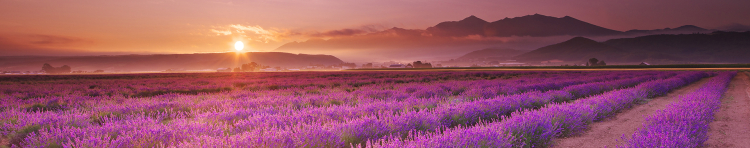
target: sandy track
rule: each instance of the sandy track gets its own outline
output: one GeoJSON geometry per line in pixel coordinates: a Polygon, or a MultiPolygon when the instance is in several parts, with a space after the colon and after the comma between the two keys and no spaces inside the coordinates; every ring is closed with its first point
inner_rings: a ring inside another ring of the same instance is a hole
{"type": "Polygon", "coordinates": [[[699,88],[702,84],[706,83],[708,78],[704,78],[687,86],[674,90],[665,96],[658,97],[650,99],[647,103],[637,105],[630,109],[620,112],[614,117],[609,118],[602,121],[591,124],[586,132],[580,135],[570,137],[562,138],[555,140],[555,147],[566,148],[591,148],[614,147],[618,145],[623,145],[622,136],[630,136],[637,130],[635,129],[642,127],[645,117],[654,113],[655,111],[664,109],[666,105],[674,101],[676,101],[678,96],[687,94],[699,88]]]}
{"type": "Polygon", "coordinates": [[[10,144],[9,141],[4,138],[5,137],[0,136],[0,147],[8,146],[10,144]]]}
{"type": "Polygon", "coordinates": [[[714,121],[710,125],[709,140],[704,143],[704,147],[750,147],[750,81],[745,73],[741,72],[729,83],[727,92],[724,93],[720,110],[716,112],[714,121]]]}

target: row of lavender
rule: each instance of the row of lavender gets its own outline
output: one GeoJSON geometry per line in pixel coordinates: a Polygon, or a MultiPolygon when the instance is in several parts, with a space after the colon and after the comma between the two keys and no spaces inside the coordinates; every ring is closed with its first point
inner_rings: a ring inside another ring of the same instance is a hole
{"type": "MultiPolygon", "coordinates": [[[[102,144],[123,144],[133,146],[140,146],[149,145],[148,141],[158,144],[165,144],[179,142],[187,142],[191,139],[198,139],[202,136],[217,137],[238,137],[236,135],[246,135],[253,132],[236,131],[232,129],[253,129],[253,126],[262,127],[257,125],[240,125],[210,122],[212,115],[190,113],[188,114],[174,114],[174,110],[158,110],[151,112],[142,112],[120,117],[92,118],[92,115],[100,114],[100,112],[91,112],[90,108],[96,108],[98,104],[90,104],[93,106],[84,106],[70,110],[38,112],[16,112],[12,114],[3,113],[2,124],[7,125],[14,125],[2,127],[16,127],[11,129],[5,129],[6,135],[22,135],[26,131],[35,131],[27,134],[30,138],[21,139],[28,143],[39,146],[44,144],[65,143],[72,145],[82,144],[91,146],[91,142],[99,142],[98,146],[105,146],[102,144]],[[145,131],[163,131],[144,135],[131,135],[137,133],[141,134],[145,131]],[[62,132],[64,136],[52,134],[62,132]],[[125,137],[140,137],[135,139],[129,139],[125,137]],[[72,118],[85,120],[65,120],[72,118]],[[29,122],[34,124],[23,124],[29,122]],[[58,118],[49,118],[54,116],[58,118]],[[170,139],[159,140],[165,138],[170,139]],[[89,141],[84,142],[79,140],[89,141]]],[[[530,90],[537,89],[546,90],[559,88],[576,84],[623,79],[625,75],[654,75],[644,72],[627,72],[615,73],[597,72],[590,75],[607,75],[611,77],[603,77],[594,79],[576,78],[580,80],[546,79],[547,83],[540,83],[544,81],[536,81],[524,80],[530,83],[523,83],[523,79],[515,81],[519,85],[508,85],[503,87],[521,88],[530,90]]],[[[449,96],[438,98],[430,97],[422,100],[452,100],[460,102],[482,100],[488,98],[456,99],[449,96]]],[[[289,130],[281,129],[277,131],[287,131],[293,133],[300,129],[306,128],[293,126],[289,130]]],[[[127,107],[129,102],[118,102],[119,100],[109,100],[127,107]]],[[[184,96],[172,96],[171,100],[180,101],[184,96]]],[[[275,131],[276,125],[261,130],[268,131],[275,131]]],[[[260,115],[250,114],[240,118],[254,117],[260,115]]],[[[362,103],[355,106],[365,106],[370,103],[362,103]]],[[[324,132],[330,132],[330,128],[323,128],[324,132]]],[[[335,136],[334,139],[340,141],[341,136],[335,136]]],[[[568,79],[577,79],[574,77],[561,77],[568,79]]],[[[470,83],[481,87],[481,83],[470,83]]],[[[263,120],[272,120],[275,118],[266,118],[263,120]]],[[[428,86],[434,83],[424,83],[428,86]]],[[[518,89],[520,93],[526,90],[518,89]]],[[[359,116],[354,116],[350,119],[355,119],[359,116]]],[[[321,115],[328,112],[324,110],[321,115]]],[[[270,142],[274,143],[285,143],[283,142],[270,142]]],[[[19,111],[17,110],[5,110],[9,111],[19,111]]],[[[368,111],[376,113],[379,111],[368,111]]],[[[571,76],[577,73],[570,73],[571,76]]],[[[488,83],[494,85],[498,83],[488,83]]],[[[335,117],[340,115],[328,116],[335,117]]],[[[330,109],[328,111],[336,111],[330,109]]]]}
{"type": "MultiPolygon", "coordinates": [[[[11,135],[10,137],[23,137],[25,131],[38,129],[42,127],[46,128],[57,127],[88,127],[99,124],[116,121],[124,118],[126,120],[133,119],[127,117],[141,118],[145,116],[160,122],[174,118],[193,118],[203,116],[202,120],[209,120],[217,117],[211,114],[195,114],[189,111],[187,115],[181,113],[175,114],[175,110],[184,109],[192,110],[196,106],[216,101],[222,99],[211,98],[204,95],[163,95],[152,98],[125,99],[99,98],[90,101],[86,105],[74,106],[67,110],[35,110],[23,109],[19,104],[7,103],[16,106],[2,110],[0,122],[3,126],[0,130],[4,136],[11,135]],[[129,110],[138,110],[127,116],[118,115],[129,110]],[[187,102],[177,109],[172,103],[187,102]],[[108,109],[117,108],[115,113],[108,109]],[[132,104],[144,104],[140,106],[132,104]],[[165,104],[164,100],[170,101],[165,104]]],[[[591,82],[595,82],[613,79],[618,79],[622,76],[632,75],[634,73],[611,73],[603,72],[583,73],[584,76],[592,75],[597,77],[578,78],[574,76],[581,74],[580,72],[568,72],[560,74],[541,72],[534,76],[508,80],[482,81],[462,84],[481,86],[485,88],[494,86],[501,88],[497,90],[514,90],[512,91],[503,91],[503,93],[512,93],[535,89],[552,89],[570,85],[591,82]]],[[[217,113],[225,113],[243,118],[256,115],[244,115],[231,112],[236,110],[231,106],[220,106],[229,108],[227,113],[223,110],[217,113]]],[[[237,99],[225,99],[218,104],[242,104],[246,102],[236,102],[237,99]]],[[[420,100],[408,100],[414,102],[435,102],[433,97],[420,100]]],[[[443,82],[424,83],[424,88],[431,88],[436,84],[442,84],[443,82]]],[[[339,111],[335,107],[322,109],[322,111],[339,111]]],[[[418,85],[404,84],[412,88],[420,86],[418,85]]],[[[494,88],[490,96],[498,95],[494,88]]],[[[263,100],[258,97],[251,100],[263,100]]],[[[282,112],[291,112],[295,110],[286,110],[282,112]]],[[[448,84],[455,84],[458,82],[448,82],[448,84]]],[[[382,101],[378,103],[394,103],[382,101]]],[[[235,120],[230,118],[221,120],[235,120]]],[[[521,73],[533,73],[531,72],[517,72],[521,73]]],[[[350,107],[341,105],[337,107],[350,107]]],[[[369,106],[378,106],[374,104],[369,106]]]]}
{"type": "Polygon", "coordinates": [[[669,104],[666,108],[646,117],[643,127],[638,129],[627,141],[627,147],[700,147],[708,139],[709,123],[713,121],[715,111],[720,108],[722,95],[726,90],[729,83],[736,74],[733,72],[729,73],[724,73],[710,80],[695,91],[687,95],[679,96],[679,101],[669,104]]]}
{"type": "MultiPolygon", "coordinates": [[[[392,134],[404,134],[410,131],[433,131],[443,128],[473,125],[485,119],[499,118],[504,113],[494,113],[504,108],[496,109],[489,100],[494,100],[496,106],[503,104],[500,100],[514,100],[507,102],[527,103],[515,108],[534,108],[550,102],[558,102],[627,86],[654,79],[663,79],[675,74],[671,72],[625,72],[598,73],[611,76],[593,80],[583,79],[562,84],[538,81],[527,81],[534,83],[518,85],[506,85],[516,88],[551,90],[563,86],[568,86],[561,92],[543,92],[530,91],[522,95],[515,95],[474,98],[458,95],[466,98],[454,98],[458,96],[448,96],[400,100],[417,102],[424,101],[434,101],[433,107],[420,107],[404,112],[383,112],[376,110],[363,110],[353,111],[353,116],[347,116],[333,107],[349,107],[355,109],[361,106],[379,106],[368,103],[360,103],[353,106],[338,105],[315,108],[317,115],[306,114],[297,114],[298,110],[286,110],[280,113],[266,112],[258,114],[239,115],[228,119],[217,119],[222,122],[212,122],[218,115],[190,112],[186,114],[175,114],[170,110],[151,112],[143,112],[115,118],[103,118],[95,125],[91,125],[91,120],[71,120],[49,124],[27,124],[14,130],[16,131],[33,130],[42,131],[29,133],[29,138],[22,139],[30,146],[43,146],[47,144],[59,144],[85,146],[172,146],[176,145],[189,146],[197,146],[205,144],[230,143],[226,146],[243,146],[237,141],[245,141],[246,146],[278,146],[282,145],[299,147],[309,145],[341,147],[347,143],[358,143],[355,141],[373,140],[392,134]],[[355,129],[378,127],[377,124],[361,125],[357,121],[365,118],[374,119],[379,125],[385,125],[386,132],[372,137],[357,135],[355,129]],[[304,122],[289,122],[300,118],[285,118],[289,113],[310,121],[304,122]],[[334,120],[308,120],[317,118],[338,118],[334,120]],[[438,123],[431,127],[420,123],[438,123]],[[623,75],[645,75],[636,77],[623,77],[623,75]],[[488,105],[483,108],[477,109],[471,106],[488,105]],[[468,114],[467,119],[453,119],[453,117],[463,117],[468,114]],[[292,136],[300,133],[307,134],[306,136],[292,136]],[[419,118],[423,115],[432,116],[429,118],[419,118]],[[254,120],[250,125],[245,119],[254,120]],[[441,113],[430,114],[442,110],[441,113]],[[348,128],[353,130],[337,130],[348,128]],[[322,123],[317,125],[309,123],[322,123]],[[285,124],[273,124],[281,122],[285,124]],[[262,123],[273,123],[267,125],[262,123]]],[[[32,112],[36,115],[44,114],[60,116],[62,118],[86,118],[98,113],[83,109],[55,112],[32,112]]],[[[230,115],[237,110],[222,110],[211,113],[230,115]]],[[[18,119],[34,118],[40,116],[17,116],[14,122],[25,121],[18,119]]],[[[174,100],[181,100],[183,96],[175,96],[174,100]]],[[[516,109],[506,109],[506,114],[516,109]]],[[[387,105],[387,101],[381,101],[382,105],[387,105]]],[[[398,104],[399,100],[391,99],[398,104]]],[[[435,83],[424,83],[428,85],[435,83]]]]}
{"type": "MultiPolygon", "coordinates": [[[[257,126],[264,124],[276,126],[293,125],[303,123],[325,123],[335,121],[341,121],[379,114],[392,114],[407,111],[418,111],[431,108],[440,108],[441,104],[488,99],[499,96],[499,94],[493,91],[499,89],[495,88],[485,88],[479,87],[470,89],[457,96],[432,96],[428,98],[408,98],[401,100],[388,99],[372,101],[368,102],[362,101],[355,105],[339,105],[327,107],[308,108],[300,109],[278,109],[273,112],[252,112],[255,110],[243,110],[214,112],[201,115],[207,118],[217,118],[239,120],[233,125],[254,128],[266,126],[257,126]],[[485,92],[480,92],[475,90],[482,90],[485,92]],[[270,122],[269,119],[275,119],[270,122]]],[[[605,75],[596,77],[584,78],[573,80],[541,81],[529,81],[525,83],[505,84],[500,89],[508,87],[513,87],[516,91],[501,93],[508,95],[534,90],[542,90],[557,89],[567,86],[584,83],[605,81],[621,79],[620,76],[605,75]]],[[[470,83],[476,86],[488,85],[488,83],[470,83]]],[[[422,86],[426,88],[430,88],[430,86],[422,86]]],[[[498,83],[490,83],[496,85],[498,83]]]]}
{"type": "MultiPolygon", "coordinates": [[[[300,109],[293,107],[276,107],[256,109],[238,108],[236,104],[247,105],[249,101],[273,100],[278,98],[255,98],[251,100],[225,99],[202,96],[165,95],[154,98],[146,99],[142,98],[138,99],[93,101],[87,105],[71,109],[70,112],[48,111],[31,113],[27,110],[19,109],[11,109],[4,111],[1,119],[26,118],[34,119],[12,125],[4,124],[4,131],[10,131],[33,124],[74,123],[78,126],[85,126],[78,123],[87,123],[79,120],[96,120],[95,122],[100,124],[105,118],[109,118],[132,114],[163,112],[169,111],[174,112],[189,112],[191,117],[204,117],[211,120],[233,121],[250,117],[285,119],[280,117],[291,114],[296,114],[309,119],[347,119],[351,116],[361,116],[384,111],[394,112],[407,109],[430,108],[447,99],[447,97],[411,98],[399,101],[392,100],[372,101],[359,100],[358,104],[352,105],[338,105],[300,109]],[[71,118],[63,116],[71,114],[90,114],[71,118]],[[213,106],[217,109],[199,111],[207,106],[213,106]]],[[[552,89],[580,83],[595,82],[619,78],[619,75],[626,75],[631,73],[617,73],[609,75],[573,80],[563,80],[565,79],[576,79],[576,77],[568,76],[563,79],[548,79],[531,77],[530,79],[539,79],[535,81],[525,80],[524,79],[511,81],[507,84],[484,81],[486,83],[470,83],[462,85],[503,85],[503,87],[523,88],[514,91],[525,91],[529,89],[552,89]],[[528,83],[517,83],[520,81],[525,81],[528,83]]],[[[436,83],[430,83],[424,88],[431,88],[436,83]]],[[[470,95],[471,90],[461,94],[470,95]]],[[[490,96],[498,95],[493,92],[490,96]]]]}
{"type": "MultiPolygon", "coordinates": [[[[172,93],[157,96],[160,98],[146,100],[172,100],[177,97],[181,98],[194,97],[193,101],[201,101],[205,100],[197,97],[227,100],[240,101],[232,104],[236,104],[248,107],[287,105],[292,105],[300,107],[315,106],[324,106],[334,104],[344,104],[354,101],[363,101],[362,98],[375,99],[402,99],[408,96],[430,97],[437,95],[445,96],[459,94],[466,90],[471,84],[476,80],[468,81],[448,80],[434,81],[427,85],[423,82],[411,84],[377,83],[373,80],[365,86],[354,87],[349,85],[334,87],[338,82],[333,82],[323,79],[315,79],[311,80],[302,78],[294,80],[290,79],[272,83],[276,84],[283,84],[287,81],[297,81],[294,83],[301,83],[305,82],[311,84],[333,83],[331,87],[297,87],[273,90],[241,90],[223,91],[215,93],[198,95],[192,94],[172,93]],[[448,93],[437,93],[439,92],[450,92],[448,93]],[[268,98],[266,99],[255,99],[257,98],[268,98]]],[[[70,106],[75,107],[79,105],[86,106],[85,101],[94,101],[96,105],[100,103],[95,101],[128,100],[125,96],[83,96],[76,94],[74,90],[70,90],[64,95],[51,95],[43,91],[33,91],[27,93],[46,96],[40,98],[20,99],[10,96],[0,96],[0,100],[7,103],[0,105],[0,109],[27,104],[39,103],[38,106],[66,107],[70,106]]],[[[493,76],[512,76],[525,75],[521,78],[516,77],[505,79],[481,80],[476,82],[492,82],[497,84],[485,83],[500,86],[506,84],[523,83],[530,80],[543,80],[552,81],[562,79],[568,79],[574,72],[557,73],[535,72],[510,72],[506,73],[498,72],[482,75],[493,76]]],[[[170,85],[160,86],[170,90],[180,90],[185,87],[192,89],[200,89],[204,86],[190,85],[207,80],[199,78],[195,79],[163,80],[144,79],[143,82],[133,80],[119,83],[98,84],[97,86],[106,86],[113,89],[126,90],[131,89],[120,85],[143,84],[149,84],[153,81],[166,81],[170,85]],[[179,83],[170,83],[174,81],[179,83]]],[[[53,87],[49,89],[45,86],[19,86],[12,84],[10,85],[0,85],[0,87],[13,87],[13,89],[27,89],[32,90],[36,89],[57,92],[53,87]]],[[[85,82],[81,84],[65,84],[69,87],[54,85],[53,86],[65,88],[75,88],[80,89],[92,84],[85,82]]],[[[515,90],[501,90],[496,93],[511,92],[515,90]]],[[[95,88],[87,91],[101,91],[101,89],[95,88]]],[[[448,72],[449,76],[458,74],[448,72]]],[[[308,73],[297,73],[301,76],[308,73]]],[[[584,73],[584,75],[593,74],[598,73],[584,73]]],[[[93,80],[91,83],[100,83],[93,80]]],[[[49,82],[53,83],[63,83],[61,82],[49,82]]],[[[398,72],[393,75],[400,75],[398,72]]],[[[220,79],[215,81],[224,81],[220,79]]]]}
{"type": "Polygon", "coordinates": [[[568,86],[559,90],[545,91],[534,91],[520,94],[503,96],[482,100],[446,104],[429,110],[421,111],[413,111],[392,115],[388,115],[371,116],[355,119],[342,123],[334,124],[329,126],[330,130],[339,137],[346,145],[357,144],[391,135],[396,136],[406,136],[410,132],[432,132],[442,128],[449,128],[459,126],[472,126],[480,122],[498,119],[517,110],[526,109],[538,108],[546,104],[558,102],[563,102],[620,88],[630,87],[646,81],[666,78],[674,75],[670,73],[663,73],[660,75],[651,75],[643,73],[644,75],[638,77],[626,79],[622,79],[568,86]]]}
{"type": "MultiPolygon", "coordinates": [[[[343,122],[320,125],[312,125],[305,123],[296,128],[286,129],[275,128],[271,130],[259,128],[264,122],[250,122],[250,124],[240,121],[243,133],[229,137],[202,137],[197,141],[182,143],[182,146],[208,146],[212,145],[258,147],[303,147],[307,144],[318,146],[326,146],[343,147],[347,145],[356,144],[369,140],[378,139],[388,135],[404,135],[411,131],[434,131],[440,128],[462,125],[472,125],[482,120],[496,119],[503,115],[522,108],[532,108],[553,102],[561,102],[575,98],[571,93],[582,96],[599,93],[607,90],[634,85],[644,81],[667,77],[674,74],[664,73],[660,76],[647,75],[630,79],[617,80],[569,86],[558,91],[540,92],[536,91],[522,94],[503,96],[489,99],[454,103],[441,105],[431,109],[423,110],[415,110],[394,114],[379,114],[352,119],[343,122]],[[270,134],[276,136],[252,136],[270,134]]],[[[282,122],[288,123],[291,121],[271,121],[275,123],[282,122]]],[[[301,124],[298,122],[290,122],[296,124],[301,124]]],[[[319,121],[315,123],[327,123],[319,121]]]]}
{"type": "Polygon", "coordinates": [[[582,132],[591,123],[613,115],[620,110],[628,108],[638,101],[648,98],[665,94],[670,90],[686,85],[709,75],[703,72],[690,72],[681,74],[673,78],[656,80],[641,84],[632,88],[622,89],[582,99],[569,103],[554,103],[538,109],[530,109],[513,113],[500,120],[469,127],[460,127],[448,129],[440,132],[415,132],[404,138],[393,138],[370,142],[367,146],[374,147],[542,147],[551,146],[554,138],[568,136],[582,132]]]}
{"type": "Polygon", "coordinates": [[[243,91],[266,90],[275,90],[291,88],[351,88],[375,84],[394,84],[419,83],[435,81],[456,80],[461,81],[495,79],[505,79],[532,74],[555,73],[568,73],[566,72],[434,72],[430,73],[418,72],[333,72],[329,73],[307,72],[298,73],[236,73],[192,74],[143,74],[121,75],[51,75],[29,76],[0,76],[0,98],[18,99],[22,100],[58,96],[99,97],[146,97],[169,93],[195,94],[202,93],[215,93],[234,90],[243,91]]]}

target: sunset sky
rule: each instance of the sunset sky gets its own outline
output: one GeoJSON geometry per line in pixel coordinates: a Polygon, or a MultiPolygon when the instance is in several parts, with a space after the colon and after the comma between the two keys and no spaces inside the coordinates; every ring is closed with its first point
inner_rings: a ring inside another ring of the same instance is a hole
{"type": "Polygon", "coordinates": [[[612,0],[603,1],[589,0],[490,0],[472,1],[450,0],[302,0],[298,1],[276,0],[255,0],[243,1],[221,0],[54,0],[0,0],[0,53],[7,55],[71,55],[98,54],[228,52],[233,50],[235,41],[245,41],[245,51],[270,51],[285,43],[321,37],[325,38],[364,34],[393,27],[412,29],[424,29],[444,21],[454,21],[473,15],[491,22],[508,17],[517,17],[536,13],[555,17],[570,16],[602,27],[623,31],[634,29],[656,29],[692,25],[710,29],[733,23],[750,24],[750,0],[723,0],[717,1],[695,0],[612,0]]]}

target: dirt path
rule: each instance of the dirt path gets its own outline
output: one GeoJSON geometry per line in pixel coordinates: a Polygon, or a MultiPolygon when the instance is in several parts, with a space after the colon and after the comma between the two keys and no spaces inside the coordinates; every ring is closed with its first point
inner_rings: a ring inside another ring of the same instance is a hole
{"type": "Polygon", "coordinates": [[[707,82],[708,78],[704,78],[687,86],[674,90],[665,96],[657,97],[650,100],[646,103],[635,106],[633,108],[620,112],[614,117],[612,117],[603,121],[593,123],[586,132],[580,135],[572,137],[562,138],[555,140],[555,147],[564,148],[588,148],[617,147],[618,144],[623,146],[622,135],[630,136],[635,132],[637,128],[642,127],[645,117],[654,113],[655,111],[664,109],[667,104],[677,100],[677,96],[687,94],[698,88],[703,84],[707,82]]]}
{"type": "Polygon", "coordinates": [[[9,145],[9,141],[4,138],[6,137],[0,136],[0,148],[4,148],[4,147],[9,145]]]}
{"type": "Polygon", "coordinates": [[[704,147],[719,147],[723,148],[728,147],[750,147],[750,81],[748,77],[744,72],[740,72],[729,84],[727,92],[724,93],[720,110],[715,115],[715,120],[710,125],[709,140],[704,143],[704,147]]]}

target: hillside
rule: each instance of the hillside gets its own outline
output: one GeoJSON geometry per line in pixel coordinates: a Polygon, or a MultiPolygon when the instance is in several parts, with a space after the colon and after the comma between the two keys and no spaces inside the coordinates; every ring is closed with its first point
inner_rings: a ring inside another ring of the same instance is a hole
{"type": "Polygon", "coordinates": [[[675,28],[666,28],[662,29],[646,30],[630,30],[625,32],[625,34],[632,35],[640,35],[661,34],[681,34],[702,33],[710,33],[710,30],[702,28],[692,25],[686,25],[675,28]]]}
{"type": "Polygon", "coordinates": [[[432,27],[426,29],[427,33],[436,36],[444,36],[459,37],[471,35],[484,35],[484,26],[490,23],[473,15],[459,21],[450,21],[442,22],[432,27]]]}
{"type": "Polygon", "coordinates": [[[12,56],[0,57],[0,70],[11,70],[32,71],[41,69],[42,64],[47,63],[56,66],[69,65],[74,70],[81,70],[90,71],[99,69],[111,71],[161,71],[169,69],[200,70],[233,67],[238,67],[242,64],[253,62],[269,66],[294,67],[301,67],[316,64],[330,65],[343,63],[343,61],[333,56],[327,55],[318,55],[296,54],[277,52],[250,52],[246,53],[212,53],[190,54],[171,54],[149,55],[124,55],[102,56],[63,56],[59,57],[45,56],[12,56]]]}
{"type": "Polygon", "coordinates": [[[439,60],[450,58],[476,50],[492,47],[498,47],[518,49],[535,49],[546,45],[564,40],[568,36],[589,36],[622,35],[622,32],[604,28],[587,23],[568,16],[559,18],[537,14],[489,22],[475,16],[470,16],[458,21],[446,21],[425,29],[407,29],[395,27],[381,31],[361,35],[345,36],[324,39],[314,38],[300,42],[292,42],[282,45],[273,51],[280,52],[322,54],[330,54],[349,61],[360,62],[371,61],[408,60],[418,59],[427,60],[439,60]],[[544,39],[534,39],[538,38],[556,36],[544,39]]]}
{"type": "Polygon", "coordinates": [[[603,42],[604,44],[636,52],[661,54],[679,57],[678,61],[712,62],[721,63],[750,63],[750,58],[747,57],[750,55],[750,32],[724,32],[719,31],[707,34],[691,34],[669,35],[653,35],[631,38],[613,39],[603,42]]]}
{"type": "Polygon", "coordinates": [[[484,27],[485,36],[508,37],[513,36],[526,36],[539,37],[564,35],[577,36],[595,36],[618,35],[622,34],[622,32],[598,26],[567,16],[559,18],[536,14],[534,15],[529,15],[521,17],[511,18],[507,18],[490,23],[484,27]]]}
{"type": "Polygon", "coordinates": [[[529,62],[536,61],[559,60],[566,62],[577,62],[585,60],[589,58],[594,57],[601,59],[605,59],[609,62],[610,59],[617,59],[628,53],[621,49],[597,42],[588,38],[580,37],[576,37],[567,41],[560,43],[544,47],[519,55],[513,58],[520,61],[529,62]]]}
{"type": "Polygon", "coordinates": [[[526,52],[524,51],[501,48],[487,48],[481,50],[473,51],[464,55],[460,57],[456,58],[456,60],[462,60],[481,59],[505,60],[509,59],[515,56],[526,52]]]}
{"type": "MultiPolygon", "coordinates": [[[[286,43],[273,51],[280,52],[319,54],[333,55],[348,61],[359,62],[373,61],[410,60],[418,59],[425,60],[440,60],[449,59],[475,50],[493,47],[508,48],[523,50],[530,50],[561,42],[576,36],[594,38],[598,40],[660,34],[709,33],[710,30],[691,25],[686,25],[675,28],[671,28],[648,30],[632,30],[625,32],[610,29],[599,26],[568,16],[556,17],[534,14],[489,22],[473,15],[457,21],[445,21],[424,29],[407,29],[394,27],[389,29],[360,35],[342,36],[322,39],[318,38],[313,38],[306,41],[286,43]]],[[[634,55],[633,59],[657,57],[666,55],[634,55]]]]}
{"type": "Polygon", "coordinates": [[[691,63],[750,63],[750,58],[746,58],[750,53],[750,32],[714,32],[708,34],[652,35],[630,38],[613,39],[602,42],[598,42],[582,37],[577,37],[564,42],[540,48],[524,54],[514,57],[514,59],[527,62],[534,62],[550,60],[562,60],[568,62],[584,62],[589,58],[596,58],[612,63],[631,63],[646,62],[658,64],[691,63]]]}

